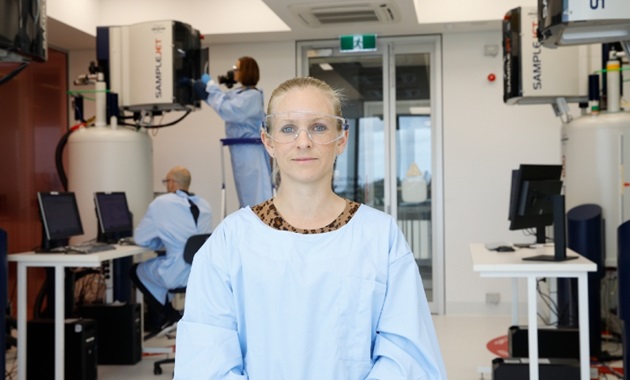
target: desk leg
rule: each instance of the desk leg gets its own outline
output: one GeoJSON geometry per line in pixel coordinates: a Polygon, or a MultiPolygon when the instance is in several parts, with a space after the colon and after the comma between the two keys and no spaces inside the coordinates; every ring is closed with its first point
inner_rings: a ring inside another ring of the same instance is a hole
{"type": "Polygon", "coordinates": [[[580,354],[580,364],[581,380],[590,380],[590,360],[589,321],[588,298],[588,277],[587,273],[581,273],[578,278],[578,292],[579,324],[580,354]]]}
{"type": "Polygon", "coordinates": [[[518,282],[518,278],[514,277],[512,280],[512,325],[514,326],[518,326],[519,322],[519,297],[518,282]]]}
{"type": "Polygon", "coordinates": [[[528,325],[529,369],[529,380],[538,380],[539,378],[538,341],[537,332],[537,291],[536,293],[537,278],[531,275],[527,277],[528,301],[528,325]]]}
{"type": "Polygon", "coordinates": [[[106,276],[106,288],[105,295],[107,304],[110,304],[114,302],[114,292],[113,287],[115,272],[114,274],[114,269],[113,260],[109,260],[101,263],[104,267],[105,265],[108,269],[108,273],[106,276]]]}
{"type": "Polygon", "coordinates": [[[55,318],[54,322],[55,332],[55,380],[64,380],[64,369],[65,347],[65,324],[64,287],[65,275],[64,266],[60,265],[55,266],[55,318]]]}
{"type": "Polygon", "coordinates": [[[26,380],[26,361],[27,349],[26,345],[27,339],[27,277],[27,269],[26,265],[22,263],[18,263],[17,268],[17,291],[18,295],[17,304],[17,334],[18,343],[17,347],[18,373],[18,380],[26,380]]]}
{"type": "Polygon", "coordinates": [[[136,302],[140,304],[140,324],[141,346],[141,351],[144,352],[144,333],[145,335],[144,328],[144,309],[143,294],[137,287],[136,290],[136,302]]]}

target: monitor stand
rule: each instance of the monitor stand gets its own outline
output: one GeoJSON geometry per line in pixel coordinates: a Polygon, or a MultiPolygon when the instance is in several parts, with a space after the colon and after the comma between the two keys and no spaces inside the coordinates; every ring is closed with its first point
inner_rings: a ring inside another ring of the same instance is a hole
{"type": "Polygon", "coordinates": [[[557,255],[540,255],[528,257],[525,257],[521,260],[528,261],[536,261],[557,262],[570,260],[579,258],[577,257],[579,256],[566,256],[566,252],[563,257],[558,258],[557,255]]]}
{"type": "MultiPolygon", "coordinates": [[[[554,255],[541,255],[526,257],[522,260],[529,261],[560,262],[579,258],[577,256],[566,256],[566,233],[565,222],[566,218],[565,211],[565,203],[563,195],[552,195],[551,198],[553,210],[554,245],[554,255]]],[[[539,226],[537,229],[537,243],[542,243],[543,245],[545,241],[544,232],[544,226],[539,226]]]]}
{"type": "Polygon", "coordinates": [[[42,235],[41,244],[39,248],[35,250],[35,253],[67,253],[67,247],[69,243],[69,239],[48,239],[45,231],[42,225],[42,235]]]}

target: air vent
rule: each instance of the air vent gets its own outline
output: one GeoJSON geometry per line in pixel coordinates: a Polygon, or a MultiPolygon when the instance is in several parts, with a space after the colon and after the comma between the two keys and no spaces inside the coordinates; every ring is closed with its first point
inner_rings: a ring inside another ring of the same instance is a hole
{"type": "Polygon", "coordinates": [[[307,25],[313,27],[317,27],[340,24],[361,23],[392,23],[400,21],[400,14],[396,5],[391,1],[382,1],[378,2],[364,2],[344,3],[322,4],[321,2],[309,4],[297,4],[289,6],[290,11],[303,21],[307,25]]]}

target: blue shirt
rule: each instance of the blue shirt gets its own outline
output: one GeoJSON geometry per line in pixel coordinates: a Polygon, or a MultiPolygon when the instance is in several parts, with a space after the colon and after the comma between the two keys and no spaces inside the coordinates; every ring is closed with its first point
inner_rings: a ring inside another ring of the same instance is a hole
{"type": "Polygon", "coordinates": [[[389,215],[363,205],[346,225],[334,231],[317,234],[301,234],[273,229],[265,224],[247,207],[225,218],[195,257],[188,285],[184,317],[178,324],[175,379],[214,379],[291,380],[418,379],[437,380],[447,378],[418,268],[411,251],[396,223],[389,215]]]}
{"type": "Polygon", "coordinates": [[[179,190],[174,193],[161,194],[151,202],[143,218],[134,231],[134,240],[137,245],[155,250],[166,249],[166,255],[157,257],[140,263],[137,270],[138,277],[156,299],[161,301],[166,299],[168,289],[186,286],[191,267],[183,259],[183,250],[187,240],[191,235],[211,232],[212,214],[208,202],[197,196],[179,190]],[[199,217],[196,225],[191,212],[189,199],[199,207],[199,217]]]}

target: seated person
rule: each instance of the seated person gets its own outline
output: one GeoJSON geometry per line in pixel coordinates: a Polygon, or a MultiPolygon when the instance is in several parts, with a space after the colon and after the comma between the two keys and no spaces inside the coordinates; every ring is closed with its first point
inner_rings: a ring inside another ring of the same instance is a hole
{"type": "Polygon", "coordinates": [[[132,266],[130,275],[136,287],[141,290],[143,294],[150,311],[157,314],[162,320],[160,326],[164,324],[169,325],[177,321],[181,316],[180,312],[173,308],[168,290],[186,286],[191,266],[185,262],[183,256],[184,247],[188,238],[193,235],[211,232],[212,216],[210,207],[207,201],[193,194],[188,191],[191,180],[190,172],[184,167],[178,166],[170,170],[163,182],[167,188],[167,193],[156,197],[150,204],[145,215],[134,231],[135,244],[155,250],[165,250],[165,254],[137,264],[132,266]]]}

